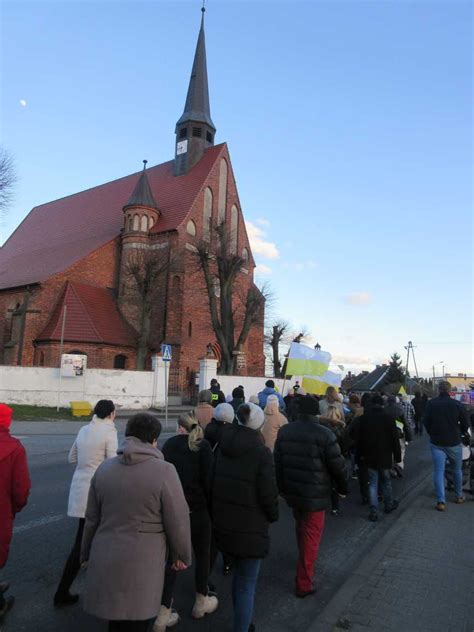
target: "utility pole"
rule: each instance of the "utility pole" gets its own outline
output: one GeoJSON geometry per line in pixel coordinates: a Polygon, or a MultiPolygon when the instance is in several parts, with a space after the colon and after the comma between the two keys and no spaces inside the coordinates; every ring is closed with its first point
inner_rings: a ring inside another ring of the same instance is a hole
{"type": "MultiPolygon", "coordinates": [[[[407,351],[406,370],[405,383],[407,383],[408,377],[409,362],[410,358],[410,353],[411,353],[415,370],[416,377],[418,382],[419,382],[419,378],[414,349],[417,347],[414,347],[412,341],[408,341],[408,345],[404,347],[407,351]]],[[[411,388],[410,391],[411,393],[411,388]]]]}

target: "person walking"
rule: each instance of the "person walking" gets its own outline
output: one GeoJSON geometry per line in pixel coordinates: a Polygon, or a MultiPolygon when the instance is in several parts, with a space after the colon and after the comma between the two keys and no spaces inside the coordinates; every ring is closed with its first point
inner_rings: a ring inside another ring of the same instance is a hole
{"type": "Polygon", "coordinates": [[[231,424],[234,420],[235,415],[233,407],[227,403],[221,403],[214,410],[214,416],[211,422],[205,428],[204,436],[210,445],[213,452],[219,442],[225,424],[231,424]]]}
{"type": "Polygon", "coordinates": [[[280,411],[278,398],[274,395],[270,395],[267,399],[267,403],[264,412],[265,421],[262,430],[262,434],[266,445],[273,452],[277,436],[280,429],[282,427],[288,423],[288,419],[280,411]]]}
{"type": "Polygon", "coordinates": [[[423,418],[423,423],[429,435],[433,464],[433,481],[437,499],[437,503],[435,507],[438,511],[445,511],[446,507],[445,482],[446,459],[450,460],[452,469],[456,504],[462,504],[466,501],[462,491],[462,443],[463,439],[468,445],[468,438],[469,420],[465,408],[461,403],[450,397],[451,384],[445,380],[438,383],[439,396],[432,399],[427,403],[423,418]]]}
{"type": "Polygon", "coordinates": [[[385,513],[390,513],[398,507],[398,501],[393,499],[390,471],[394,462],[398,464],[401,460],[401,451],[399,437],[395,419],[384,410],[384,401],[381,395],[376,394],[372,398],[368,411],[358,418],[354,437],[356,446],[356,450],[368,470],[369,518],[374,523],[378,518],[378,486],[380,481],[384,502],[385,513]]]}
{"type": "Polygon", "coordinates": [[[214,408],[211,404],[212,400],[212,394],[210,390],[201,390],[199,393],[198,404],[195,410],[195,414],[198,421],[203,431],[211,421],[213,417],[214,413],[214,408]]]}
{"type": "MultiPolygon", "coordinates": [[[[218,606],[217,597],[209,595],[208,584],[210,569],[211,537],[211,523],[208,506],[210,472],[213,459],[210,445],[204,438],[204,433],[193,413],[185,413],[178,418],[177,435],[166,442],[163,447],[163,454],[166,461],[174,465],[179,476],[190,511],[191,540],[195,558],[195,574],[196,596],[191,618],[198,619],[214,612],[218,606]]],[[[177,573],[174,569],[167,568],[160,612],[153,632],[164,632],[172,616],[171,610],[177,573]]]]}
{"type": "Polygon", "coordinates": [[[115,404],[110,400],[99,400],[94,409],[94,414],[91,422],[80,429],[69,453],[69,462],[76,465],[70,488],[68,506],[68,516],[78,519],[78,525],[74,544],[66,562],[62,575],[54,597],[54,606],[61,607],[74,604],[80,599],[78,595],[70,593],[70,589],[80,569],[80,554],[90,482],[98,467],[104,460],[116,456],[118,444],[117,433],[115,425],[115,404]]]}
{"type": "Polygon", "coordinates": [[[162,425],[154,416],[140,412],[129,419],[125,431],[125,438],[115,457],[102,463],[91,480],[80,560],[87,565],[84,610],[90,614],[109,621],[108,632],[150,632],[160,606],[167,555],[174,570],[183,570],[191,564],[191,545],[189,511],[175,466],[164,461],[163,454],[156,448],[162,425]]]}
{"type": "Polygon", "coordinates": [[[411,401],[414,411],[415,436],[416,435],[422,436],[423,432],[423,425],[422,420],[426,406],[427,400],[420,395],[422,394],[418,391],[416,391],[412,403],[411,401]]]}
{"type": "Polygon", "coordinates": [[[332,486],[334,485],[340,495],[345,496],[347,492],[347,481],[345,463],[334,433],[318,422],[318,403],[311,395],[301,398],[298,419],[280,429],[275,445],[274,455],[278,488],[281,495],[292,509],[295,520],[298,555],[295,583],[295,593],[297,597],[302,598],[315,593],[314,576],[314,569],[324,528],[325,512],[329,507],[332,486]]]}
{"type": "Polygon", "coordinates": [[[263,409],[266,407],[267,399],[270,395],[274,395],[278,398],[280,410],[285,410],[285,404],[284,400],[282,396],[276,389],[274,380],[270,379],[265,382],[265,387],[262,391],[258,393],[259,406],[263,409]]]}
{"type": "Polygon", "coordinates": [[[225,396],[221,389],[217,379],[213,378],[210,383],[211,399],[211,404],[214,408],[218,405],[226,402],[225,396]]]}
{"type": "Polygon", "coordinates": [[[412,439],[412,431],[405,417],[404,410],[398,401],[398,398],[392,394],[387,397],[387,403],[384,408],[386,413],[394,419],[396,424],[399,438],[401,454],[401,459],[399,463],[394,463],[391,473],[392,476],[402,478],[404,469],[404,463],[406,448],[412,439]]]}
{"type": "Polygon", "coordinates": [[[319,414],[321,418],[321,422],[326,423],[328,419],[331,424],[339,423],[343,426],[345,419],[345,415],[343,405],[339,398],[338,392],[335,387],[329,386],[326,390],[325,398],[324,398],[319,401],[319,414]]]}
{"type": "Polygon", "coordinates": [[[217,451],[211,482],[211,512],[215,536],[218,548],[234,560],[232,589],[233,611],[233,632],[248,632],[252,619],[256,586],[262,561],[269,553],[269,524],[278,520],[278,494],[271,451],[264,444],[260,430],[264,422],[264,412],[253,403],[245,403],[237,410],[237,425],[225,425],[217,451]]]}
{"type": "Polygon", "coordinates": [[[233,408],[236,413],[241,404],[245,403],[245,395],[243,386],[239,386],[234,388],[232,392],[232,398],[229,402],[233,408]]]}
{"type": "MultiPolygon", "coordinates": [[[[19,440],[11,436],[10,432],[13,410],[1,402],[0,407],[0,569],[4,568],[7,562],[13,533],[13,525],[16,514],[22,510],[27,503],[31,485],[25,449],[19,440]]],[[[13,607],[15,600],[13,596],[4,597],[9,587],[9,582],[0,582],[0,624],[9,610],[13,607]]]]}

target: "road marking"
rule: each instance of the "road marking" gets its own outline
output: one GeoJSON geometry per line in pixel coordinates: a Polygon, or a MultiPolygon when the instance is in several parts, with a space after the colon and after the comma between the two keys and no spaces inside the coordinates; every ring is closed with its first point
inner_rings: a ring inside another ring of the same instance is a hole
{"type": "Polygon", "coordinates": [[[49,516],[27,522],[24,524],[13,528],[14,535],[22,532],[39,527],[46,526],[60,521],[67,517],[63,514],[59,515],[49,516]]]}
{"type": "Polygon", "coordinates": [[[19,440],[24,440],[30,438],[27,436],[21,436],[13,435],[13,438],[15,438],[19,440]]]}

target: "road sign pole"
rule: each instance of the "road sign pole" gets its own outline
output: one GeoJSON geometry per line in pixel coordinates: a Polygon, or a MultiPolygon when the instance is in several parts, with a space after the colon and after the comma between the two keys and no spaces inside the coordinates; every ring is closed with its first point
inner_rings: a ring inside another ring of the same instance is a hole
{"type": "Polygon", "coordinates": [[[169,361],[165,362],[165,428],[167,431],[168,427],[168,396],[169,376],[169,361]]]}

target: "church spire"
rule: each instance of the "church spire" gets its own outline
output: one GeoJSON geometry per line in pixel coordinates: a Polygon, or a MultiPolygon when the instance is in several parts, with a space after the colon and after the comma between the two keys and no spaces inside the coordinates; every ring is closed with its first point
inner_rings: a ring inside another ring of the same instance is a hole
{"type": "Polygon", "coordinates": [[[210,110],[208,84],[206,53],[204,25],[204,17],[205,9],[203,5],[201,23],[194,59],[184,110],[176,125],[175,175],[183,175],[197,163],[204,153],[205,149],[213,145],[216,129],[211,118],[210,110]]]}
{"type": "Polygon", "coordinates": [[[147,160],[143,160],[143,169],[138,181],[125,207],[143,207],[158,210],[158,207],[151,190],[148,178],[146,172],[146,168],[147,160]]]}

